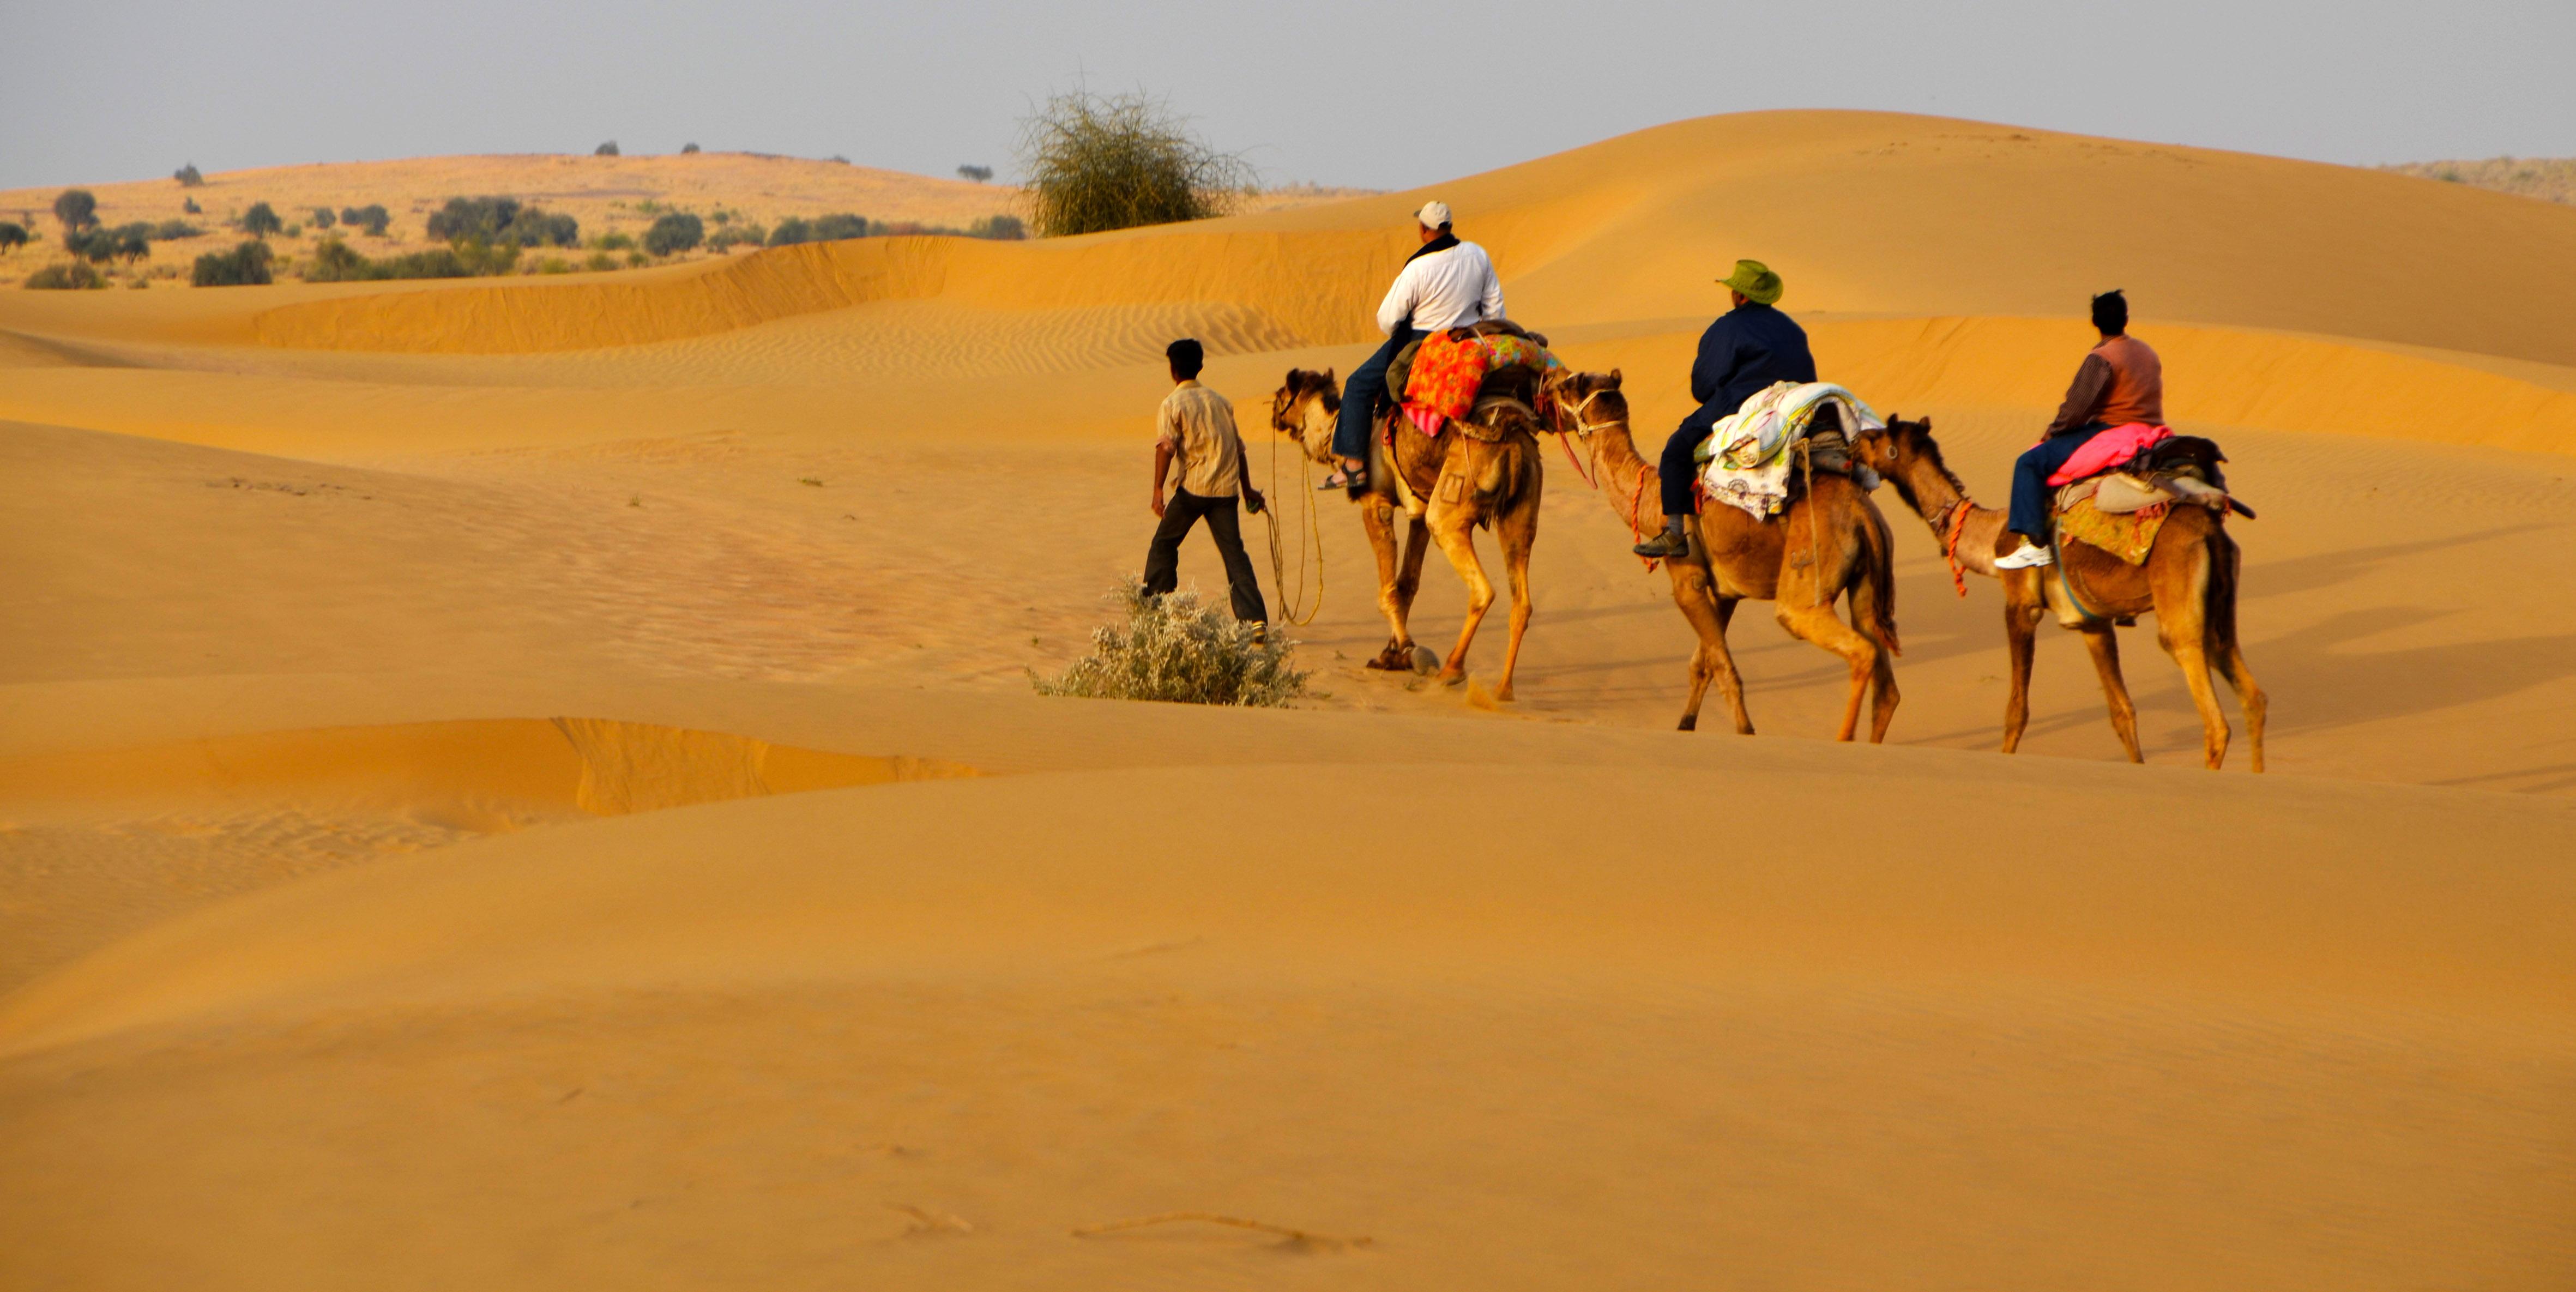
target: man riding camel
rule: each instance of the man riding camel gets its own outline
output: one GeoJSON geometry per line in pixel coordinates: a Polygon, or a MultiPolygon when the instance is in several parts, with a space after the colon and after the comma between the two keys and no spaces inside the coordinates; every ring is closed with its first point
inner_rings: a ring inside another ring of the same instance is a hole
{"type": "Polygon", "coordinates": [[[1781,278],[1760,262],[1739,259],[1731,276],[1718,281],[1729,288],[1733,309],[1716,319],[1703,335],[1691,373],[1691,394],[1700,406],[1683,420],[1663,449],[1658,466],[1665,532],[1634,547],[1640,557],[1676,558],[1688,555],[1687,519],[1693,509],[1693,487],[1697,472],[1695,453],[1719,420],[1734,414],[1747,399],[1781,381],[1812,383],[1818,378],[1804,330],[1774,307],[1785,289],[1781,278]]]}
{"type": "Polygon", "coordinates": [[[1378,400],[1383,397],[1387,371],[1398,352],[1421,336],[1504,316],[1503,294],[1492,261],[1482,246],[1456,238],[1451,230],[1451,212],[1444,203],[1433,200],[1414,213],[1421,244],[1401,270],[1378,311],[1377,325],[1388,338],[1375,354],[1349,375],[1332,444],[1344,467],[1326,480],[1321,489],[1366,488],[1368,447],[1378,400]]]}
{"type": "Polygon", "coordinates": [[[2058,413],[2039,444],[2021,454],[2015,466],[2007,528],[2024,539],[2018,549],[1994,561],[1999,569],[2020,569],[2054,564],[2051,540],[2052,490],[2047,481],[2087,442],[2108,429],[2133,424],[2163,426],[2161,363],[2153,349],[2125,334],[2129,310],[2122,291],[2116,290],[2091,298],[2091,318],[2102,340],[2083,360],[2058,413]]]}

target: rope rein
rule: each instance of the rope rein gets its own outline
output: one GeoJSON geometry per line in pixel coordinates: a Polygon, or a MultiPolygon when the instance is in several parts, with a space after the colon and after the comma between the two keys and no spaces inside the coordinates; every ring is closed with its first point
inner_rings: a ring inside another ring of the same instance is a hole
{"type": "Polygon", "coordinates": [[[1963,599],[1968,595],[1964,579],[1964,567],[1957,554],[1964,532],[1964,527],[1972,508],[1963,494],[1955,500],[1932,522],[1936,535],[1941,538],[1945,560],[1958,595],[1963,599]]]}
{"type": "Polygon", "coordinates": [[[1280,436],[1274,416],[1273,434],[1270,438],[1270,494],[1263,515],[1267,529],[1269,553],[1274,577],[1273,586],[1283,603],[1280,608],[1284,622],[1293,627],[1311,623],[1320,612],[1324,593],[1324,571],[1320,533],[1314,501],[1316,492],[1312,481],[1313,458],[1301,449],[1298,455],[1303,466],[1300,495],[1304,537],[1298,542],[1298,593],[1290,596],[1285,577],[1286,562],[1278,518],[1278,453],[1280,436]],[[1313,604],[1300,613],[1296,607],[1305,599],[1309,559],[1313,569],[1313,604]]]}

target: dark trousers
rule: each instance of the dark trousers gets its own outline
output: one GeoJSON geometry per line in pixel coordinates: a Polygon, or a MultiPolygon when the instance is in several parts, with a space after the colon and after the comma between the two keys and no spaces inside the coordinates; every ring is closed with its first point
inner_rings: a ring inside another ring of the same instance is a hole
{"type": "Polygon", "coordinates": [[[1668,440],[1662,451],[1658,467],[1662,512],[1666,517],[1690,514],[1693,510],[1693,488],[1700,464],[1693,460],[1697,448],[1707,440],[1714,422],[1694,416],[1686,419],[1668,440]]]}
{"type": "Polygon", "coordinates": [[[1241,541],[1237,497],[1210,498],[1175,489],[1149,547],[1144,574],[1144,591],[1149,595],[1163,595],[1177,588],[1179,546],[1194,524],[1203,517],[1218,548],[1228,576],[1233,614],[1240,620],[1267,623],[1266,606],[1252,564],[1241,541]]]}
{"type": "Polygon", "coordinates": [[[2080,447],[2107,428],[2104,424],[2095,423],[2049,438],[2020,455],[2015,464],[2007,528],[2042,544],[2049,542],[2052,501],[2055,490],[2046,482],[2080,447]]]}
{"type": "Polygon", "coordinates": [[[1333,440],[1334,452],[1345,459],[1368,460],[1368,444],[1376,409],[1384,397],[1387,372],[1396,354],[1420,335],[1408,325],[1400,325],[1377,352],[1351,373],[1344,385],[1342,405],[1333,440]]]}

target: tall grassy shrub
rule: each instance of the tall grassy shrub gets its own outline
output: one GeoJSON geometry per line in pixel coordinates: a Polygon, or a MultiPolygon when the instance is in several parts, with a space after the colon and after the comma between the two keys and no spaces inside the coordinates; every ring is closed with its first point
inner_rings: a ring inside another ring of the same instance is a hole
{"type": "Polygon", "coordinates": [[[1292,667],[1293,643],[1277,637],[1261,642],[1258,626],[1234,619],[1228,611],[1208,604],[1193,590],[1148,597],[1140,581],[1128,581],[1113,594],[1124,620],[1099,627],[1092,635],[1094,650],[1051,679],[1030,670],[1031,682],[1039,694],[1207,704],[1280,707],[1306,694],[1309,675],[1292,667]]]}
{"type": "Polygon", "coordinates": [[[244,241],[229,252],[200,255],[193,266],[192,281],[195,286],[262,285],[270,283],[272,252],[263,241],[244,241]]]}
{"type": "Polygon", "coordinates": [[[1185,121],[1162,102],[1140,94],[1100,96],[1082,90],[1054,96],[1024,124],[1018,153],[1039,232],[1050,237],[1206,218],[1223,214],[1251,179],[1250,167],[1237,155],[1220,152],[1188,130],[1185,121]]]}

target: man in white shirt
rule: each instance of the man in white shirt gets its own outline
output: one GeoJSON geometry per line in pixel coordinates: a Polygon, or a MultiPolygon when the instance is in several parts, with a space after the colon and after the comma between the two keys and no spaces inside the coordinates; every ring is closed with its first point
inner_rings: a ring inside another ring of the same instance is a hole
{"type": "Polygon", "coordinates": [[[1383,396],[1387,370],[1397,353],[1419,336],[1504,316],[1503,294],[1490,257],[1480,245],[1457,239],[1451,231],[1451,212],[1444,203],[1433,200],[1414,213],[1422,246],[1410,257],[1379,308],[1377,324],[1388,339],[1374,355],[1348,376],[1333,445],[1345,468],[1326,481],[1322,488],[1366,488],[1368,443],[1378,402],[1383,396]]]}

